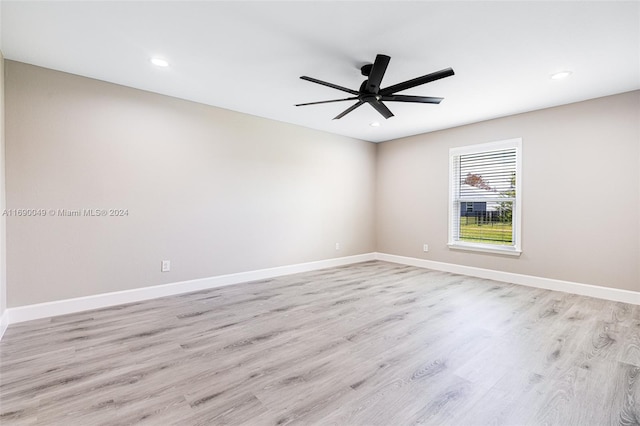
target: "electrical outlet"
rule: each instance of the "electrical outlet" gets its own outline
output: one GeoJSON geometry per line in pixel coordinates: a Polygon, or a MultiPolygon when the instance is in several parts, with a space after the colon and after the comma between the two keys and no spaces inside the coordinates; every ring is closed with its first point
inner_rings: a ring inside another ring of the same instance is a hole
{"type": "Polygon", "coordinates": [[[338,250],[340,250],[340,243],[336,243],[335,245],[335,249],[338,250]]]}
{"type": "Polygon", "coordinates": [[[429,249],[428,244],[424,244],[423,247],[423,252],[428,252],[429,249]]]}
{"type": "Polygon", "coordinates": [[[170,270],[170,261],[168,260],[163,260],[161,263],[161,272],[169,272],[170,270]]]}

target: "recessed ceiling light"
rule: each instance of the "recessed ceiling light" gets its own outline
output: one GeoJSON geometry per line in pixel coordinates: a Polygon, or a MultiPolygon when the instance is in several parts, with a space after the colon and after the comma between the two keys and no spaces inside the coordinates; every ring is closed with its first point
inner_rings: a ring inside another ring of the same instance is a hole
{"type": "Polygon", "coordinates": [[[377,122],[371,122],[370,125],[372,127],[380,127],[380,123],[376,121],[377,122]]]}
{"type": "Polygon", "coordinates": [[[169,64],[168,61],[162,58],[158,57],[154,57],[150,59],[151,63],[159,67],[168,67],[169,64]]]}
{"type": "Polygon", "coordinates": [[[551,79],[557,80],[562,79],[569,77],[572,73],[571,71],[560,71],[562,72],[558,72],[551,75],[551,79]]]}

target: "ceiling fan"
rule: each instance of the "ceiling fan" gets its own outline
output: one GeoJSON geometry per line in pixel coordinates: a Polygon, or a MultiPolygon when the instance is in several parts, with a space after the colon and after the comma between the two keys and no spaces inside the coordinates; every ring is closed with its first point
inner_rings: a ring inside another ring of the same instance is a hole
{"type": "Polygon", "coordinates": [[[339,119],[343,117],[365,103],[369,104],[386,119],[395,116],[382,101],[439,104],[444,98],[404,95],[395,94],[398,92],[454,75],[453,68],[448,68],[384,88],[379,87],[390,60],[390,56],[378,54],[373,64],[367,64],[361,67],[361,73],[368,78],[362,83],[358,91],[306,76],[300,76],[301,79],[336,89],[354,95],[347,98],[298,104],[294,106],[303,106],[346,101],[357,99],[356,103],[338,115],[333,119],[339,119]]]}

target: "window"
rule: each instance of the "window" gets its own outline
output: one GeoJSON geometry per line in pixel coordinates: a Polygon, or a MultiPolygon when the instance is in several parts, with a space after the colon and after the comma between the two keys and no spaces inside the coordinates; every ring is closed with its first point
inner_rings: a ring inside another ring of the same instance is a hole
{"type": "Polygon", "coordinates": [[[450,201],[449,224],[449,247],[453,249],[463,249],[517,255],[521,253],[520,223],[521,213],[521,139],[510,140],[450,149],[450,201]]]}

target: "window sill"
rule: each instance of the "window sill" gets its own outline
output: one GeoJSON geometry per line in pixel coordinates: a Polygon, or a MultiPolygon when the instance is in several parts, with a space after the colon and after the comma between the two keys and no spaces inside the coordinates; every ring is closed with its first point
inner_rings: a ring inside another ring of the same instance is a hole
{"type": "Polygon", "coordinates": [[[503,255],[519,257],[521,255],[522,251],[513,247],[508,247],[494,246],[482,244],[449,243],[448,245],[449,249],[457,250],[470,251],[480,252],[503,255]]]}

